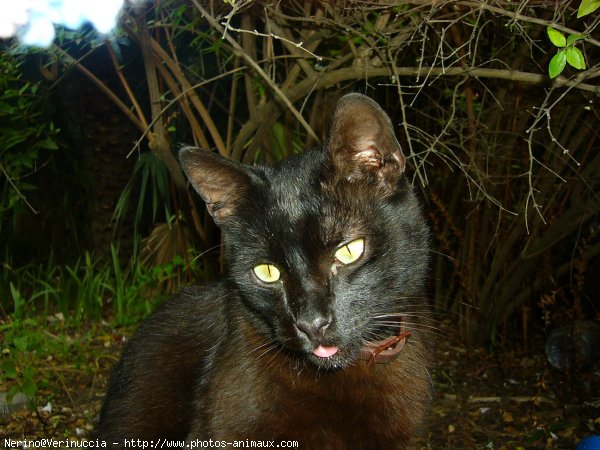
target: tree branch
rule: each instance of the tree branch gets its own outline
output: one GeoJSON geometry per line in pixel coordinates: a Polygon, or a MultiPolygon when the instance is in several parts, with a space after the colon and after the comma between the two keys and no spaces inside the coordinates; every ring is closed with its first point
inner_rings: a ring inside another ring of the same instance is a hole
{"type": "MultiPolygon", "coordinates": [[[[290,100],[256,62],[244,52],[240,45],[228,34],[224,33],[224,37],[229,43],[237,54],[246,60],[250,67],[252,67],[267,83],[276,94],[279,99],[283,102],[305,129],[309,135],[319,142],[319,139],[315,133],[299,111],[295,108],[290,100]]],[[[223,28],[212,15],[207,12],[197,0],[191,0],[201,13],[208,21],[210,25],[221,33],[224,32],[223,28]]]]}
{"type": "MultiPolygon", "coordinates": [[[[495,13],[513,18],[516,21],[520,21],[532,23],[544,26],[551,26],[557,30],[563,31],[568,34],[581,34],[581,32],[572,29],[543,19],[527,16],[511,11],[506,10],[501,8],[489,5],[485,1],[477,2],[466,1],[461,3],[474,9],[480,8],[495,13]]],[[[600,41],[592,38],[590,36],[586,36],[585,41],[595,46],[600,47],[600,41]]]]}
{"type": "Polygon", "coordinates": [[[81,72],[103,92],[107,95],[112,102],[119,108],[140,131],[144,132],[145,127],[142,123],[110,88],[91,72],[79,61],[75,59],[64,50],[55,44],[53,44],[53,48],[58,51],[67,63],[72,65],[81,72]]]}
{"type": "MultiPolygon", "coordinates": [[[[426,76],[463,76],[467,74],[477,78],[494,78],[536,84],[552,83],[547,76],[533,73],[499,69],[470,68],[454,67],[450,68],[430,67],[397,67],[394,75],[388,67],[346,67],[331,72],[321,73],[317,79],[304,79],[292,87],[284,90],[284,94],[289,101],[294,102],[302,98],[313,89],[321,89],[331,87],[338,83],[346,81],[391,76],[411,76],[415,77],[426,76]]],[[[245,144],[251,137],[254,131],[269,117],[276,113],[276,107],[271,101],[256,109],[256,116],[251,119],[242,127],[234,144],[232,154],[234,158],[240,155],[245,144]]],[[[600,94],[600,86],[589,85],[562,77],[559,77],[553,82],[560,86],[568,86],[600,94]]]]}

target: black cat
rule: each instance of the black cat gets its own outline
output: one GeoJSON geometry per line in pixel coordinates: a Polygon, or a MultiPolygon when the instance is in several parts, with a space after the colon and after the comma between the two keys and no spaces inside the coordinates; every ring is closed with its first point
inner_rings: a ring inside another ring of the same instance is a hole
{"type": "Polygon", "coordinates": [[[404,448],[422,420],[429,398],[427,342],[428,306],[422,295],[428,263],[428,231],[419,204],[404,175],[405,161],[388,116],[373,100],[358,94],[349,94],[338,102],[326,148],[291,157],[272,167],[242,165],[206,151],[187,147],[180,151],[181,165],[222,231],[225,248],[226,277],[213,285],[186,288],[145,321],[130,341],[115,372],[101,414],[96,436],[112,442],[134,439],[178,438],[222,441],[249,440],[298,441],[301,449],[387,449],[404,448]]]}

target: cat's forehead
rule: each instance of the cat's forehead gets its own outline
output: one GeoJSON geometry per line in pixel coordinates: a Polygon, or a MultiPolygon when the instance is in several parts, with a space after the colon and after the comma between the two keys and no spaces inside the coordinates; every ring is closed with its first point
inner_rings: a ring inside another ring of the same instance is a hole
{"type": "Polygon", "coordinates": [[[308,232],[307,229],[315,230],[318,226],[323,204],[322,194],[317,186],[305,179],[297,178],[295,179],[287,179],[269,183],[267,190],[266,200],[263,206],[264,219],[268,228],[272,230],[277,234],[289,238],[295,235],[302,235],[308,232]]]}
{"type": "Polygon", "coordinates": [[[271,207],[269,211],[274,213],[280,217],[280,220],[293,226],[314,220],[318,220],[322,203],[321,193],[310,184],[300,182],[296,183],[273,185],[271,189],[271,207]]]}
{"type": "Polygon", "coordinates": [[[265,200],[268,211],[273,216],[278,216],[281,221],[292,224],[305,221],[311,217],[315,217],[319,212],[323,200],[322,189],[320,181],[320,155],[314,154],[314,158],[289,158],[281,163],[267,169],[265,173],[265,200]]]}
{"type": "Polygon", "coordinates": [[[269,183],[268,188],[267,198],[262,207],[262,211],[258,218],[262,223],[262,229],[268,232],[269,240],[275,238],[275,242],[285,243],[285,247],[292,249],[296,246],[303,247],[307,244],[321,244],[329,249],[355,237],[363,236],[368,233],[368,227],[369,205],[359,202],[345,201],[337,195],[333,195],[323,187],[319,180],[297,179],[290,178],[276,183],[269,183]]]}

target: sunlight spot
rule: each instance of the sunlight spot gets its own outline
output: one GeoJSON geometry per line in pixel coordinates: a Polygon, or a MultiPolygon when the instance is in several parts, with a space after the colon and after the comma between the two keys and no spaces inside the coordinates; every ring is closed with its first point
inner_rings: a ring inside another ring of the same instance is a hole
{"type": "MultiPolygon", "coordinates": [[[[55,24],[74,30],[78,29],[86,23],[90,23],[99,33],[105,34],[110,32],[116,25],[125,0],[0,0],[0,38],[9,38],[15,36],[25,45],[44,47],[50,46],[56,35],[55,24]]],[[[128,4],[141,4],[144,0],[127,0],[128,4]]]]}

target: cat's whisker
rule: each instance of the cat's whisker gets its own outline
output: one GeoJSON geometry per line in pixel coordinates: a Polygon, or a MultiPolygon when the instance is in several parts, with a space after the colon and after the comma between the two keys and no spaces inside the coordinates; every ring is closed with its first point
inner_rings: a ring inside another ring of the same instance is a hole
{"type": "Polygon", "coordinates": [[[379,316],[373,319],[374,323],[394,324],[407,323],[411,320],[421,321],[426,323],[442,325],[445,323],[443,321],[432,317],[427,311],[411,311],[392,315],[388,316],[379,316]]]}
{"type": "Polygon", "coordinates": [[[249,351],[250,354],[257,352],[261,350],[263,352],[255,356],[258,358],[262,357],[274,348],[278,346],[278,344],[274,341],[269,341],[249,351]]]}
{"type": "Polygon", "coordinates": [[[445,257],[446,258],[450,261],[457,261],[457,258],[454,257],[448,254],[441,252],[442,251],[431,250],[431,253],[441,256],[445,257]]]}
{"type": "MultiPolygon", "coordinates": [[[[420,309],[416,307],[408,308],[404,311],[391,313],[379,314],[371,316],[376,320],[387,318],[409,317],[422,318],[430,322],[440,324],[440,325],[444,324],[443,317],[456,317],[460,319],[461,315],[448,310],[451,315],[446,315],[439,319],[437,319],[435,315],[432,315],[430,309],[421,305],[420,309]]],[[[441,315],[445,313],[439,313],[441,315]]]]}
{"type": "Polygon", "coordinates": [[[458,343],[459,339],[446,331],[437,327],[420,324],[417,324],[416,326],[408,328],[410,329],[422,332],[422,333],[435,336],[458,343]]]}
{"type": "Polygon", "coordinates": [[[424,323],[422,321],[414,322],[406,321],[405,325],[408,330],[414,331],[418,331],[432,335],[438,336],[447,339],[458,342],[457,336],[453,335],[444,329],[434,324],[424,323]]]}
{"type": "Polygon", "coordinates": [[[425,321],[427,319],[423,316],[414,316],[406,315],[401,322],[395,321],[384,321],[378,322],[386,326],[396,326],[400,325],[422,327],[431,327],[436,328],[441,327],[444,323],[437,321],[433,320],[429,320],[425,321]]]}
{"type": "Polygon", "coordinates": [[[271,357],[272,358],[268,361],[271,362],[276,355],[279,350],[280,347],[278,345],[274,344],[266,349],[264,352],[258,355],[257,354],[257,359],[260,359],[264,357],[265,355],[269,354],[271,357]],[[273,353],[272,350],[276,350],[274,355],[271,353],[273,353]]]}
{"type": "MultiPolygon", "coordinates": [[[[404,325],[409,330],[417,330],[444,338],[454,340],[458,342],[458,339],[447,331],[442,327],[443,323],[432,319],[427,315],[421,315],[409,313],[402,315],[402,320],[379,320],[373,324],[373,329],[378,330],[384,330],[390,327],[404,325]],[[415,322],[410,319],[412,318],[422,319],[415,322]]],[[[399,315],[393,315],[391,316],[397,318],[399,315]]]]}
{"type": "Polygon", "coordinates": [[[267,361],[265,365],[265,369],[270,369],[274,364],[278,355],[282,352],[283,348],[280,344],[275,344],[274,346],[269,349],[271,350],[275,349],[275,352],[271,352],[271,358],[267,361]]]}
{"type": "Polygon", "coordinates": [[[222,245],[221,243],[218,244],[213,246],[207,249],[196,256],[192,259],[192,262],[194,262],[208,253],[209,253],[223,246],[222,245]]]}

